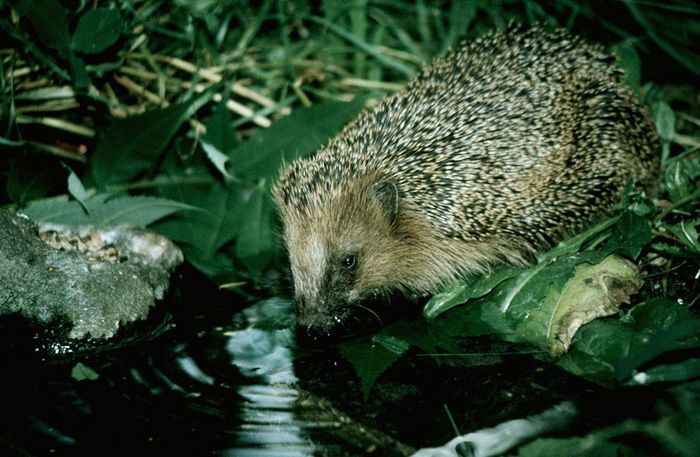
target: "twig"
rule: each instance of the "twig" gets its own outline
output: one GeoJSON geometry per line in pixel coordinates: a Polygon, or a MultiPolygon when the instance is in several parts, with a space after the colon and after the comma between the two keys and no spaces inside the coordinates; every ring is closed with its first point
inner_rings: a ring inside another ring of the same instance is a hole
{"type": "Polygon", "coordinates": [[[26,143],[36,148],[57,156],[83,163],[86,163],[87,161],[86,157],[85,157],[68,152],[58,147],[46,144],[33,141],[27,141],[26,143]]]}
{"type": "Polygon", "coordinates": [[[49,117],[34,117],[18,114],[16,118],[17,123],[22,124],[38,124],[53,128],[70,132],[79,135],[90,138],[95,137],[95,132],[93,129],[67,121],[61,119],[49,117]]]}
{"type": "Polygon", "coordinates": [[[357,78],[344,78],[339,81],[339,85],[346,87],[353,87],[365,89],[380,90],[384,90],[392,92],[398,91],[405,86],[403,84],[387,82],[383,81],[375,81],[357,78]]]}
{"type": "Polygon", "coordinates": [[[158,95],[148,90],[144,87],[138,84],[125,76],[121,76],[115,75],[114,78],[116,82],[129,91],[137,95],[142,96],[151,102],[160,106],[165,107],[169,106],[169,102],[158,95]]]}

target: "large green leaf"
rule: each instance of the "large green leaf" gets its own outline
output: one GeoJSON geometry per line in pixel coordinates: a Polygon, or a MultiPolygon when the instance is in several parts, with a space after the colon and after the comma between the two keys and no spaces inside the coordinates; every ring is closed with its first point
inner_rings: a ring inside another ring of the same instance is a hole
{"type": "Polygon", "coordinates": [[[574,338],[570,350],[559,361],[559,365],[571,372],[603,385],[610,386],[617,382],[624,382],[628,384],[648,384],[672,378],[677,381],[686,381],[697,376],[691,366],[686,365],[688,359],[674,360],[670,363],[664,362],[664,356],[673,352],[688,350],[700,347],[700,320],[684,306],[664,298],[652,298],[638,305],[620,319],[615,320],[595,321],[583,326],[574,338]]]}
{"type": "Polygon", "coordinates": [[[219,172],[228,180],[233,178],[228,172],[226,166],[230,159],[227,154],[232,150],[235,143],[234,138],[234,130],[231,124],[231,116],[225,102],[223,101],[214,108],[212,115],[206,124],[207,130],[206,134],[201,138],[200,143],[207,157],[219,172]]]}
{"type": "Polygon", "coordinates": [[[197,208],[177,202],[161,198],[140,196],[134,197],[129,196],[112,198],[110,194],[98,194],[84,201],[85,208],[77,201],[50,199],[35,202],[21,211],[36,222],[48,222],[79,225],[100,225],[129,224],[139,226],[146,226],[160,219],[179,211],[188,210],[186,211],[197,210],[197,208]]]}
{"type": "Polygon", "coordinates": [[[208,99],[208,95],[202,95],[189,101],[168,107],[121,119],[114,120],[112,124],[99,139],[90,163],[92,174],[97,184],[101,186],[112,183],[123,183],[154,167],[164,150],[184,121],[208,99]]]}
{"type": "Polygon", "coordinates": [[[355,98],[352,102],[325,102],[306,108],[295,109],[292,114],[277,121],[269,128],[262,131],[230,152],[230,166],[233,173],[250,179],[275,177],[284,161],[288,162],[298,157],[314,152],[336,133],[363,107],[367,99],[367,96],[355,98]]]}
{"type": "Polygon", "coordinates": [[[254,189],[247,202],[241,209],[241,213],[236,241],[235,252],[238,258],[249,268],[255,271],[259,271],[269,264],[273,258],[276,246],[273,224],[275,213],[274,207],[267,186],[261,184],[254,189]]]}
{"type": "MultiPolygon", "coordinates": [[[[215,182],[210,184],[182,185],[165,187],[158,190],[161,196],[207,210],[189,213],[184,217],[171,217],[154,225],[153,229],[171,239],[192,247],[195,251],[185,250],[185,254],[196,251],[198,259],[203,260],[213,257],[220,248],[235,237],[241,220],[241,212],[245,204],[244,191],[239,185],[227,185],[215,182]]],[[[204,264],[200,260],[199,265],[204,264]]]]}
{"type": "Polygon", "coordinates": [[[110,8],[95,8],[84,14],[79,20],[72,38],[72,45],[75,50],[83,53],[90,54],[98,53],[114,44],[121,34],[124,26],[124,22],[118,10],[110,8]]]}
{"type": "Polygon", "coordinates": [[[18,10],[21,15],[26,17],[30,22],[35,33],[43,45],[56,50],[61,58],[69,60],[72,54],[67,13],[66,9],[62,6],[58,0],[23,0],[18,3],[18,10]]]}
{"type": "Polygon", "coordinates": [[[640,284],[637,270],[631,263],[616,256],[610,256],[599,262],[597,258],[601,253],[590,252],[541,263],[503,281],[481,298],[471,302],[459,309],[448,312],[439,324],[452,334],[463,335],[495,334],[505,340],[532,345],[555,358],[566,351],[573,336],[580,326],[598,317],[615,313],[619,304],[629,298],[629,294],[637,290],[640,284]]]}

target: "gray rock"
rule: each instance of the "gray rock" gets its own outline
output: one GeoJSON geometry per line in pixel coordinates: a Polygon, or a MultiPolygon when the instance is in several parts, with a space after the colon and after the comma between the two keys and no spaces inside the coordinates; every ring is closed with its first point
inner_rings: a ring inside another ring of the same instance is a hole
{"type": "Polygon", "coordinates": [[[182,253],[172,242],[161,236],[145,230],[123,225],[103,228],[45,224],[38,227],[25,216],[0,209],[0,315],[17,313],[44,324],[63,319],[68,321],[72,327],[68,335],[72,339],[113,337],[122,324],[145,318],[157,299],[162,299],[168,287],[170,273],[183,259],[182,253]]]}

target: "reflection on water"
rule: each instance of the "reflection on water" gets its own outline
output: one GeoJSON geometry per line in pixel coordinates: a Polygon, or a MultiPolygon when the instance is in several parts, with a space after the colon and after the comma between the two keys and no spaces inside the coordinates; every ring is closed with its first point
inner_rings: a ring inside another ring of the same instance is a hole
{"type": "Polygon", "coordinates": [[[237,388],[244,401],[241,411],[242,424],[236,435],[236,446],[220,454],[247,457],[294,457],[311,455],[313,450],[303,432],[303,424],[295,418],[294,409],[299,393],[292,386],[297,380],[293,368],[291,347],[293,343],[292,323],[279,316],[293,316],[289,303],[278,300],[269,300],[246,310],[241,314],[250,327],[230,332],[226,349],[231,354],[232,362],[248,380],[250,384],[242,383],[237,388]]]}
{"type": "Polygon", "coordinates": [[[304,432],[305,424],[295,412],[298,395],[292,361],[293,332],[291,303],[274,298],[249,308],[222,325],[186,330],[187,322],[157,340],[134,350],[119,351],[108,361],[82,360],[100,374],[99,380],[78,382],[70,378],[70,365],[56,368],[34,365],[20,369],[10,368],[6,372],[15,383],[4,391],[2,401],[3,426],[0,432],[0,455],[120,455],[138,450],[178,455],[199,455],[295,457],[313,455],[314,447],[304,432]],[[25,372],[32,372],[29,380],[21,379],[25,372]]]}

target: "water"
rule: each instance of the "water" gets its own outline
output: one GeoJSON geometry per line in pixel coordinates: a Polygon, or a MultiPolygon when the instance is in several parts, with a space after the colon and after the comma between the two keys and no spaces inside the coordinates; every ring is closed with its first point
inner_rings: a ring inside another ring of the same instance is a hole
{"type": "Polygon", "coordinates": [[[84,355],[68,363],[49,365],[20,359],[9,363],[9,354],[4,354],[2,408],[3,426],[0,435],[0,455],[60,456],[152,454],[197,456],[204,455],[255,457],[342,456],[367,455],[383,456],[408,455],[417,447],[442,444],[454,436],[445,408],[450,408],[463,432],[546,408],[566,397],[577,383],[567,382],[562,393],[561,375],[552,378],[552,370],[524,356],[513,357],[504,365],[500,359],[468,368],[443,366],[439,368],[427,357],[409,358],[397,363],[377,382],[369,400],[364,403],[356,374],[333,347],[304,354],[295,350],[291,303],[280,299],[269,299],[236,313],[235,306],[224,302],[204,304],[201,299],[166,323],[171,329],[154,337],[90,357],[84,355]],[[75,381],[69,373],[78,360],[100,374],[96,381],[75,381]]]}

